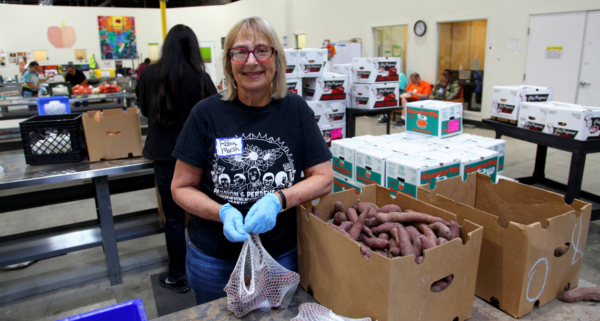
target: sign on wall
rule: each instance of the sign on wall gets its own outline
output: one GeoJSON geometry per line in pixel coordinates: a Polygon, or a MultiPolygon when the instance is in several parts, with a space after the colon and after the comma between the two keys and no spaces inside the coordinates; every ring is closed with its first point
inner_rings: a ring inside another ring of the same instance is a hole
{"type": "Polygon", "coordinates": [[[137,58],[137,50],[134,17],[114,16],[98,16],[98,24],[102,59],[124,59],[137,58]]]}

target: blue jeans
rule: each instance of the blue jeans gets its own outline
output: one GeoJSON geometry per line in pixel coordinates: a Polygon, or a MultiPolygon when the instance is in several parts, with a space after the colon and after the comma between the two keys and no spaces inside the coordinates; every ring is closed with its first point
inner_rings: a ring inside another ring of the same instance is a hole
{"type": "MultiPolygon", "coordinates": [[[[213,301],[227,296],[224,290],[228,282],[237,262],[218,259],[207,255],[196,248],[188,239],[188,246],[186,262],[187,277],[190,287],[194,290],[196,301],[198,305],[213,301]]],[[[286,269],[297,272],[298,270],[298,255],[296,246],[291,250],[274,259],[286,269]]]]}
{"type": "MultiPolygon", "coordinates": [[[[77,108],[81,106],[81,103],[79,102],[75,102],[74,104],[74,108],[75,107],[77,108]]],[[[88,101],[83,101],[83,107],[88,107],[89,103],[88,101]]]]}

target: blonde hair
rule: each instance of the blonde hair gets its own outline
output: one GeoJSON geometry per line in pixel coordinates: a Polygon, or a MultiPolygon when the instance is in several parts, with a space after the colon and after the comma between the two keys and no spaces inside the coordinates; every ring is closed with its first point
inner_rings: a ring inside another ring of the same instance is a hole
{"type": "Polygon", "coordinates": [[[275,31],[269,22],[261,17],[254,16],[245,18],[235,24],[228,33],[225,39],[222,58],[223,62],[223,70],[228,85],[226,91],[222,93],[223,100],[234,100],[238,95],[237,85],[232,70],[231,59],[229,51],[233,46],[237,36],[241,31],[245,29],[253,31],[258,35],[264,36],[270,45],[275,49],[274,56],[276,60],[276,71],[271,83],[270,94],[271,98],[276,99],[282,99],[287,95],[286,72],[286,67],[287,63],[284,50],[275,31]]]}

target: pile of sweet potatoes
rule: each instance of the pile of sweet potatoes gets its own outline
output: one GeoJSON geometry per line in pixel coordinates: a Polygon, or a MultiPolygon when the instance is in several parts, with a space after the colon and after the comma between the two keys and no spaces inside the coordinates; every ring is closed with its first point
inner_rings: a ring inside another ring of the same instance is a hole
{"type": "MultiPolygon", "coordinates": [[[[445,243],[459,237],[459,227],[455,221],[449,222],[441,218],[407,209],[403,211],[398,205],[392,204],[381,207],[371,203],[365,203],[360,201],[355,205],[347,209],[339,201],[335,203],[335,214],[332,221],[329,225],[337,231],[360,244],[363,257],[370,258],[372,251],[387,258],[414,255],[414,261],[418,264],[423,263],[423,251],[445,243]]],[[[446,288],[451,281],[451,275],[433,284],[432,290],[441,291],[446,288]]],[[[313,206],[313,214],[319,215],[313,206]]]]}

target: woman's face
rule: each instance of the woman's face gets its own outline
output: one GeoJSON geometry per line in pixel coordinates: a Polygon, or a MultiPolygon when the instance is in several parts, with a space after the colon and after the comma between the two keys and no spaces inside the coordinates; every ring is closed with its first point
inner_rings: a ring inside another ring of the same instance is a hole
{"type": "MultiPolygon", "coordinates": [[[[276,53],[274,53],[268,61],[258,61],[252,53],[249,53],[248,59],[244,62],[237,62],[231,59],[232,71],[237,84],[237,89],[243,91],[266,92],[267,94],[270,90],[272,81],[276,72],[276,53]]],[[[255,48],[262,46],[271,46],[265,37],[250,30],[242,29],[238,34],[234,42],[233,48],[244,48],[249,51],[255,50],[255,48]]]]}

